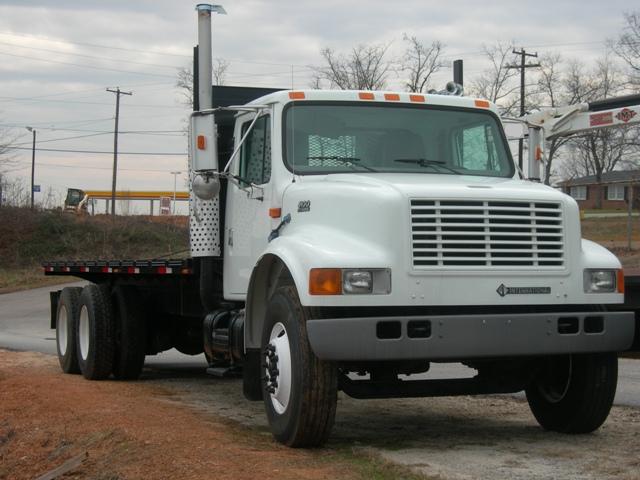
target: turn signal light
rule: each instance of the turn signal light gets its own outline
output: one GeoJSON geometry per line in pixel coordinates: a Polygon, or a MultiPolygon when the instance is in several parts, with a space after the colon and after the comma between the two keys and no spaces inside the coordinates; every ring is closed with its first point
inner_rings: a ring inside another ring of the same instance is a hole
{"type": "Polygon", "coordinates": [[[342,273],[341,269],[320,268],[310,269],[309,284],[309,293],[312,295],[340,295],[342,292],[342,273]]]}
{"type": "Polygon", "coordinates": [[[625,292],[625,288],[624,273],[623,269],[619,269],[618,268],[616,277],[617,289],[617,293],[621,293],[624,294],[625,292]]]}
{"type": "Polygon", "coordinates": [[[197,148],[200,150],[205,150],[206,148],[206,137],[203,135],[198,135],[197,138],[197,148]]]}

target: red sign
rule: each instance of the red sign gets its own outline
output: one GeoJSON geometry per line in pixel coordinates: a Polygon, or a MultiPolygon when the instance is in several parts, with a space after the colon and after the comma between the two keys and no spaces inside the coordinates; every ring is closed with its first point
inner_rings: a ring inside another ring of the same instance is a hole
{"type": "Polygon", "coordinates": [[[638,113],[634,111],[627,108],[625,108],[616,114],[616,118],[620,121],[626,123],[628,122],[638,113]]]}
{"type": "Polygon", "coordinates": [[[601,113],[590,114],[590,119],[590,127],[599,126],[613,124],[613,117],[612,112],[605,112],[601,113]]]}

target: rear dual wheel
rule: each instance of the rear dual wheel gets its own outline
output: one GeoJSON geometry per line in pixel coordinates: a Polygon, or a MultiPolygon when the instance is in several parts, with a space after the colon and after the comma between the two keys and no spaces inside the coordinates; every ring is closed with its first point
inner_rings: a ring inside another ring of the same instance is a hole
{"type": "Polygon", "coordinates": [[[109,288],[105,286],[91,284],[84,287],[80,296],[80,309],[77,334],[77,346],[79,367],[84,377],[91,380],[107,379],[112,372],[114,361],[114,346],[115,324],[109,288]]]}
{"type": "Polygon", "coordinates": [[[79,318],[80,306],[80,296],[83,288],[78,287],[65,287],[61,292],[58,302],[56,316],[56,339],[57,355],[61,368],[64,373],[79,373],[80,371],[78,364],[77,351],[77,323],[79,318]]]}

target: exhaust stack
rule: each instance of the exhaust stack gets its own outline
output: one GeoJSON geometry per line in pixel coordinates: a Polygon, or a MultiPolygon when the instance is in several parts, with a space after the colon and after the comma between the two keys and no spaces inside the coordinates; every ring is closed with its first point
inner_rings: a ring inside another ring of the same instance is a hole
{"type": "Polygon", "coordinates": [[[198,88],[199,106],[200,110],[212,109],[212,48],[211,17],[212,13],[225,14],[227,13],[221,5],[203,4],[199,4],[195,7],[198,13],[198,88]]]}

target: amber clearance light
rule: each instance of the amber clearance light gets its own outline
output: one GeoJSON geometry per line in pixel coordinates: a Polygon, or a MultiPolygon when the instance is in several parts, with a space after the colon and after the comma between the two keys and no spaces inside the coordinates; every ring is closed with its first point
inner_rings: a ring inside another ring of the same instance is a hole
{"type": "Polygon", "coordinates": [[[625,292],[624,272],[623,269],[618,269],[617,272],[617,283],[616,281],[617,287],[617,293],[621,293],[624,294],[625,292]]]}
{"type": "Polygon", "coordinates": [[[315,268],[310,270],[309,281],[309,293],[312,295],[340,295],[342,292],[342,273],[341,269],[321,268],[315,268]]]}

